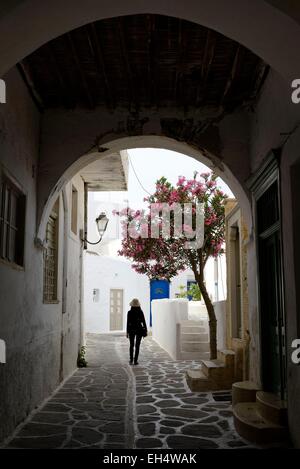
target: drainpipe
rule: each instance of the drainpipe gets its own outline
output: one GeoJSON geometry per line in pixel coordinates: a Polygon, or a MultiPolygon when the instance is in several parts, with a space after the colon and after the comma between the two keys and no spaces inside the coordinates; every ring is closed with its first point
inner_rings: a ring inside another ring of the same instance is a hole
{"type": "Polygon", "coordinates": [[[219,277],[218,266],[218,258],[215,258],[214,261],[214,276],[215,294],[215,302],[218,302],[219,300],[219,288],[218,281],[219,277]]]}
{"type": "Polygon", "coordinates": [[[87,250],[87,235],[88,217],[88,185],[85,181],[84,186],[84,236],[83,249],[87,250]]]}
{"type": "MultiPolygon", "coordinates": [[[[84,316],[84,263],[85,251],[87,248],[87,242],[82,240],[80,251],[80,346],[85,346],[85,339],[84,316]]],[[[85,241],[87,238],[87,232],[88,210],[88,187],[87,183],[84,183],[84,225],[83,229],[84,235],[83,237],[85,241]]]]}
{"type": "Polygon", "coordinates": [[[80,347],[85,345],[85,338],[84,319],[84,253],[85,255],[84,250],[82,245],[81,244],[80,255],[80,347]]]}
{"type": "Polygon", "coordinates": [[[60,358],[60,364],[59,379],[61,383],[64,378],[64,352],[65,330],[65,314],[67,311],[67,292],[68,270],[68,248],[69,244],[68,233],[69,228],[68,223],[68,200],[67,195],[65,187],[62,192],[63,209],[64,225],[63,250],[64,254],[63,259],[63,271],[62,278],[63,276],[62,295],[62,303],[61,326],[61,335],[60,358]]]}

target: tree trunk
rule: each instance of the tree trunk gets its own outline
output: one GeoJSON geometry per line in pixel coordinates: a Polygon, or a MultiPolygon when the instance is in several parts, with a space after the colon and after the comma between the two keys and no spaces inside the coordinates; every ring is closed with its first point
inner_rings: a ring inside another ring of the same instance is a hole
{"type": "Polygon", "coordinates": [[[209,318],[209,325],[210,347],[210,359],[217,359],[217,321],[214,309],[214,307],[206,289],[206,287],[203,281],[199,280],[198,284],[206,306],[209,318]]]}

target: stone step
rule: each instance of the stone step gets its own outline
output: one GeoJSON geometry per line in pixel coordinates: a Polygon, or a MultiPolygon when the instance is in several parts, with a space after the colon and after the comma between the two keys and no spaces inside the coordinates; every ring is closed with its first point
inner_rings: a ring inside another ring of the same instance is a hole
{"type": "Polygon", "coordinates": [[[193,333],[187,332],[189,333],[182,333],[181,336],[181,341],[184,342],[208,342],[208,334],[206,333],[193,333]]]}
{"type": "Polygon", "coordinates": [[[204,320],[184,320],[180,321],[183,326],[208,326],[208,320],[206,319],[202,319],[204,320]]]}
{"type": "Polygon", "coordinates": [[[205,376],[206,376],[217,384],[219,389],[231,389],[232,385],[234,381],[234,369],[232,368],[226,367],[224,363],[218,360],[202,360],[202,369],[205,376]]]}
{"type": "Polygon", "coordinates": [[[186,360],[194,360],[201,361],[209,358],[210,353],[208,352],[203,352],[195,351],[197,352],[187,351],[181,351],[180,354],[180,358],[177,359],[186,360]]]}
{"type": "Polygon", "coordinates": [[[272,423],[260,415],[257,403],[251,402],[245,402],[234,405],[233,408],[234,424],[237,431],[242,437],[252,442],[260,444],[265,444],[285,441],[288,437],[288,432],[286,427],[272,423]]]}
{"type": "Polygon", "coordinates": [[[201,369],[196,369],[198,370],[188,370],[186,373],[186,380],[189,387],[192,392],[199,392],[204,391],[217,390],[216,384],[205,376],[201,369]]]}
{"type": "Polygon", "coordinates": [[[208,329],[202,326],[181,326],[181,333],[184,334],[188,333],[189,334],[198,333],[196,334],[207,333],[208,331],[208,329]]]}
{"type": "Polygon", "coordinates": [[[218,377],[225,367],[224,363],[218,360],[204,360],[202,361],[202,365],[203,373],[209,378],[218,377]]]}
{"type": "Polygon", "coordinates": [[[209,342],[203,342],[193,341],[195,342],[187,341],[182,341],[181,344],[181,350],[185,352],[209,352],[210,348],[210,346],[209,342]]]}
{"type": "Polygon", "coordinates": [[[230,367],[234,368],[235,358],[235,353],[233,350],[223,349],[217,351],[217,356],[218,360],[224,363],[226,367],[230,367]]]}
{"type": "Polygon", "coordinates": [[[265,419],[273,423],[278,425],[287,426],[288,417],[287,412],[287,405],[286,401],[281,400],[277,395],[270,393],[262,391],[258,391],[256,394],[256,401],[259,413],[265,419]]]}
{"type": "Polygon", "coordinates": [[[260,388],[257,384],[251,381],[244,381],[240,382],[237,382],[233,383],[232,388],[232,403],[233,405],[237,404],[241,402],[255,402],[256,400],[256,395],[260,388]]]}

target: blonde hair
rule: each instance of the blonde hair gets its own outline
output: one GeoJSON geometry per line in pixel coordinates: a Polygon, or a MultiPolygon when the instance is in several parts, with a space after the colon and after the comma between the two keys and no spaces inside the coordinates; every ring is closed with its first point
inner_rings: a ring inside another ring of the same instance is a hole
{"type": "Polygon", "coordinates": [[[140,303],[138,299],[136,298],[135,298],[130,302],[130,306],[135,307],[140,307],[140,303]]]}

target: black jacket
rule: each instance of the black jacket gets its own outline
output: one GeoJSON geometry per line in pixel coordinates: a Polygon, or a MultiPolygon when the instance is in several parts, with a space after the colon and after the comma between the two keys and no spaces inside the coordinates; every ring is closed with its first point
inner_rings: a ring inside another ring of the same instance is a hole
{"type": "Polygon", "coordinates": [[[140,307],[131,307],[131,310],[128,311],[127,316],[127,334],[135,334],[143,336],[147,334],[147,327],[145,319],[143,312],[140,307]]]}

